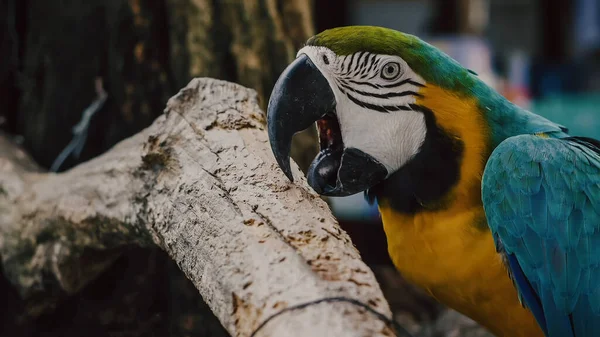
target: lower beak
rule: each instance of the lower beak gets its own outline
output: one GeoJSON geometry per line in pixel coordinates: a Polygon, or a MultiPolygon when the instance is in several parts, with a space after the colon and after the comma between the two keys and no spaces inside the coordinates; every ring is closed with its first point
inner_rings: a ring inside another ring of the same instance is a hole
{"type": "Polygon", "coordinates": [[[388,173],[386,168],[373,157],[356,148],[344,148],[339,122],[335,114],[336,106],[335,96],[327,80],[306,54],[302,54],[284,70],[275,85],[268,104],[267,115],[268,132],[271,148],[280,167],[289,179],[294,181],[290,165],[290,152],[293,135],[307,128],[316,122],[319,128],[321,151],[312,163],[308,172],[308,183],[319,194],[329,196],[346,196],[361,192],[384,180],[388,173]]]}

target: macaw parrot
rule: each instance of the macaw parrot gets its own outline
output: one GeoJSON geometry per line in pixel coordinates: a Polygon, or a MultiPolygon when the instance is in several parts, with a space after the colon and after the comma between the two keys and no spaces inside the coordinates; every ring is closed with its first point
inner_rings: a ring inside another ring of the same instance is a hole
{"type": "Polygon", "coordinates": [[[437,300],[474,319],[498,336],[600,337],[600,141],[588,138],[570,136],[565,127],[514,105],[468,70],[435,47],[414,36],[381,27],[351,26],[327,30],[310,38],[276,82],[268,104],[267,119],[270,144],[280,169],[293,181],[289,155],[293,134],[317,123],[320,151],[307,172],[308,183],[318,193],[325,196],[344,196],[364,192],[369,201],[377,202],[388,243],[388,251],[395,266],[406,279],[422,288],[437,300]]]}

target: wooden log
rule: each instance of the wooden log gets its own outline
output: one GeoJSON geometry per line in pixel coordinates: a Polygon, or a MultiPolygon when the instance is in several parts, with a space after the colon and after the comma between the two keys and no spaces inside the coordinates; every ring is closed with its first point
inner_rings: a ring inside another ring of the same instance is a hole
{"type": "MultiPolygon", "coordinates": [[[[270,150],[265,129],[265,120],[254,91],[232,83],[209,79],[195,79],[168,102],[165,112],[150,127],[120,143],[103,155],[60,174],[43,173],[30,162],[24,152],[4,140],[0,145],[0,251],[5,274],[23,297],[44,307],[53,293],[76,293],[109,264],[122,248],[130,245],[149,246],[156,244],[166,252],[193,283],[225,328],[234,336],[249,336],[270,317],[286,308],[324,298],[339,297],[355,299],[388,317],[392,315],[372,272],[363,262],[347,234],[339,228],[328,207],[309,187],[295,163],[296,182],[291,184],[279,170],[270,150]]],[[[393,331],[381,318],[350,302],[322,302],[296,310],[288,311],[267,322],[255,336],[393,336],[393,331]]]]}

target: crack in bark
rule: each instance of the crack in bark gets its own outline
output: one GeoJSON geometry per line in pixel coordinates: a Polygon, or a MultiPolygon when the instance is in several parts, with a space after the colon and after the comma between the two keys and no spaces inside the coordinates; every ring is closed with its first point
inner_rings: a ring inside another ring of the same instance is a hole
{"type": "Polygon", "coordinates": [[[278,235],[281,239],[283,241],[291,248],[295,250],[293,251],[299,252],[297,247],[293,245],[289,239],[285,237],[281,231],[277,228],[269,218],[253,207],[253,210],[270,229],[278,235]]]}

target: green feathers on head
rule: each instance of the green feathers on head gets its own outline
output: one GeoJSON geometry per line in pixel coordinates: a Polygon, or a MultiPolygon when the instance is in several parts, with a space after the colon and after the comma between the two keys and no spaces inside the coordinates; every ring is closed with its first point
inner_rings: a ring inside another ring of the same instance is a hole
{"type": "Polygon", "coordinates": [[[362,51],[366,51],[377,54],[396,55],[405,60],[411,68],[427,81],[447,89],[460,91],[466,86],[473,85],[476,80],[464,67],[438,49],[415,36],[387,28],[371,26],[349,26],[326,30],[311,38],[307,41],[307,45],[327,47],[338,55],[347,55],[362,51]]]}

